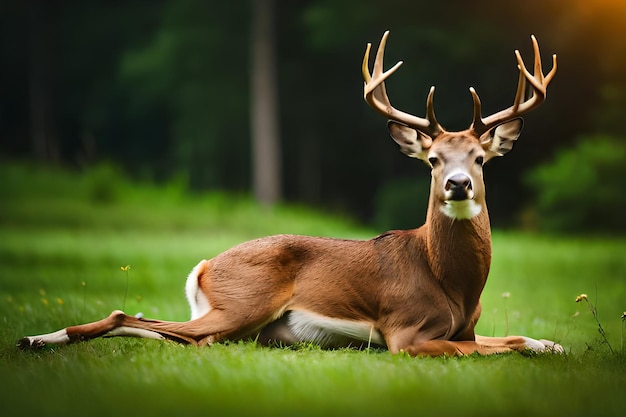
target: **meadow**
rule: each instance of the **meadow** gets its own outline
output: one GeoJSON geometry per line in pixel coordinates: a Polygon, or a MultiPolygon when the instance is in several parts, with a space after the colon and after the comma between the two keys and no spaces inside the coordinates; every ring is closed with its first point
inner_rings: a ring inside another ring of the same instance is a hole
{"type": "Polygon", "coordinates": [[[229,415],[311,416],[318,415],[386,416],[402,415],[513,416],[622,416],[625,408],[626,364],[623,315],[626,307],[626,238],[562,237],[511,231],[493,231],[494,261],[483,299],[483,314],[477,330],[485,336],[518,334],[555,340],[565,346],[566,354],[510,354],[453,358],[413,358],[380,350],[322,350],[313,345],[279,348],[260,347],[254,341],[219,344],[206,348],[127,338],[100,339],[80,344],[19,352],[14,343],[22,336],[48,332],[74,324],[100,319],[115,309],[166,320],[187,320],[189,313],[183,290],[186,275],[199,260],[208,258],[240,242],[269,234],[286,233],[365,239],[380,233],[358,225],[344,216],[324,214],[298,206],[259,207],[246,196],[218,193],[193,194],[175,181],[160,187],[126,181],[114,168],[103,166],[78,175],[62,171],[5,163],[0,168],[0,398],[2,415],[176,416],[229,415]],[[583,292],[588,299],[575,302],[583,292]]]}

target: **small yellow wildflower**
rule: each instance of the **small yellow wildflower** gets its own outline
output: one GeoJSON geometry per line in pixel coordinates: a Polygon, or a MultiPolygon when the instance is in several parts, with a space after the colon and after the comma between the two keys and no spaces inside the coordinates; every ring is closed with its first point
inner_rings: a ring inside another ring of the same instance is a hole
{"type": "Polygon", "coordinates": [[[63,305],[64,303],[64,302],[61,298],[57,298],[56,300],[59,305],[63,305]]]}
{"type": "Polygon", "coordinates": [[[583,293],[576,297],[575,301],[578,302],[582,301],[583,300],[587,300],[588,298],[587,294],[585,294],[583,293]]]}
{"type": "Polygon", "coordinates": [[[129,265],[124,266],[120,267],[121,270],[125,272],[131,269],[131,266],[129,265]]]}

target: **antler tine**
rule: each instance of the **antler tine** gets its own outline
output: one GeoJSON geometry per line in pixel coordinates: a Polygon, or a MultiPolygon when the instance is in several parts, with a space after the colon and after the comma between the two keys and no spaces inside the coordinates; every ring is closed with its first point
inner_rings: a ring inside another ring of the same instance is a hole
{"type": "Polygon", "coordinates": [[[479,97],[474,88],[470,86],[469,90],[472,96],[474,109],[473,112],[473,117],[472,128],[476,131],[484,129],[484,124],[482,118],[482,105],[479,97]]]}
{"type": "MultiPolygon", "coordinates": [[[[403,60],[396,63],[392,68],[385,72],[383,70],[384,51],[389,31],[387,31],[383,36],[379,47],[377,51],[372,74],[369,73],[369,58],[371,46],[371,42],[367,44],[366,50],[363,61],[362,71],[365,82],[364,91],[364,95],[367,101],[369,94],[380,87],[384,88],[384,81],[398,69],[403,64],[403,60]]],[[[382,98],[387,98],[386,95],[382,98]]]]}
{"type": "Polygon", "coordinates": [[[519,107],[521,103],[522,104],[525,98],[526,90],[526,78],[524,74],[518,64],[519,75],[518,80],[518,84],[516,94],[514,101],[513,112],[517,112],[519,107]]]}
{"type": "Polygon", "coordinates": [[[367,43],[365,52],[362,64],[362,74],[366,86],[371,80],[371,76],[369,72],[369,58],[371,47],[371,43],[367,43]]]}
{"type": "MultiPolygon", "coordinates": [[[[531,34],[531,39],[533,48],[534,58],[534,75],[535,73],[542,82],[543,80],[543,73],[540,53],[539,46],[535,36],[531,34]]],[[[519,60],[523,63],[519,50],[516,56],[520,56],[519,60]]]]}
{"type": "Polygon", "coordinates": [[[470,89],[474,104],[474,117],[470,129],[480,136],[490,129],[500,124],[518,117],[532,110],[541,104],[545,100],[548,85],[556,73],[557,67],[557,61],[555,53],[553,56],[553,65],[551,70],[548,74],[544,76],[542,68],[540,51],[538,43],[534,35],[531,38],[533,44],[534,58],[534,75],[528,71],[518,50],[515,50],[516,59],[518,64],[518,68],[520,72],[517,89],[514,101],[513,106],[487,117],[483,119],[481,115],[481,105],[480,100],[473,88],[470,89]],[[533,86],[533,92],[530,98],[526,99],[524,94],[527,81],[533,86]]]}
{"type": "Polygon", "coordinates": [[[387,71],[383,71],[384,52],[389,31],[385,31],[377,51],[372,73],[369,72],[369,59],[371,44],[368,43],[366,49],[362,65],[362,72],[364,80],[364,97],[367,103],[375,110],[389,119],[403,123],[434,138],[445,130],[437,122],[434,112],[433,99],[434,87],[431,88],[427,101],[427,118],[421,118],[401,111],[394,108],[391,104],[386,92],[384,81],[391,75],[404,63],[400,61],[387,71]]]}
{"type": "Polygon", "coordinates": [[[439,124],[436,118],[434,110],[434,98],[435,86],[431,86],[427,99],[426,117],[430,124],[438,129],[439,134],[443,129],[439,124]]]}

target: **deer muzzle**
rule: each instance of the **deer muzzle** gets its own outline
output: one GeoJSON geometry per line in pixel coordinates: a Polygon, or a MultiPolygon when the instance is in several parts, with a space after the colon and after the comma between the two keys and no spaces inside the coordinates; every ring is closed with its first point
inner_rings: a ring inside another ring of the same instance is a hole
{"type": "Polygon", "coordinates": [[[471,179],[465,174],[455,174],[450,177],[447,180],[444,187],[445,191],[446,200],[453,201],[461,201],[471,199],[473,198],[474,193],[471,179]]]}

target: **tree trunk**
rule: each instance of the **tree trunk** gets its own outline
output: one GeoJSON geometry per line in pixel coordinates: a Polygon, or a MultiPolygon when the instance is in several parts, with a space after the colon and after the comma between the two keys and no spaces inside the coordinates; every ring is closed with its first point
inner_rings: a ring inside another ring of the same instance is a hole
{"type": "Polygon", "coordinates": [[[281,156],[279,139],[278,116],[278,103],[275,50],[274,27],[274,0],[253,0],[251,43],[251,109],[252,169],[254,193],[257,200],[265,205],[272,205],[281,199],[281,156]]]}
{"type": "Polygon", "coordinates": [[[52,26],[49,8],[45,1],[37,0],[30,0],[27,6],[28,14],[29,48],[29,94],[30,132],[32,153],[36,160],[48,162],[57,162],[60,156],[58,146],[54,137],[53,120],[50,103],[50,54],[50,35],[49,30],[52,26]]]}

